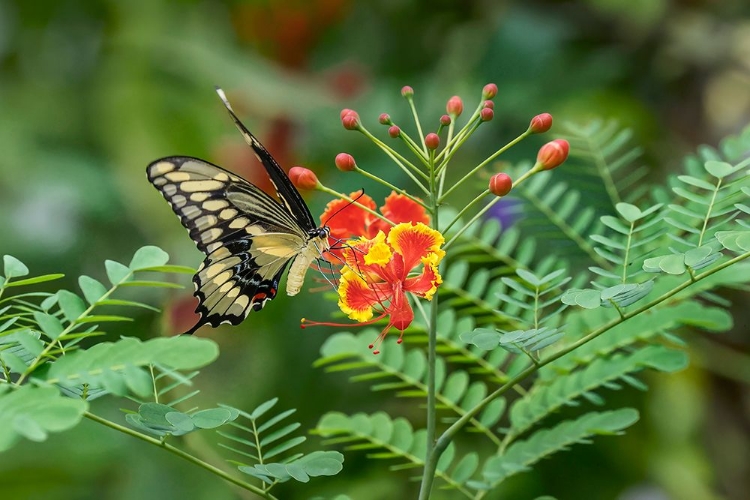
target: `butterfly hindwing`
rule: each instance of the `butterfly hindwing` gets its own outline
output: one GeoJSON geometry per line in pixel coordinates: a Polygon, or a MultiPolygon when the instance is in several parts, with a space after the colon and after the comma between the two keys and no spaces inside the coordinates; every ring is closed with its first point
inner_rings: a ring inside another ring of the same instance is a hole
{"type": "Polygon", "coordinates": [[[215,327],[224,321],[236,325],[243,321],[252,309],[257,311],[263,308],[266,302],[276,296],[281,276],[289,260],[284,258],[268,258],[256,252],[255,258],[251,251],[254,241],[250,239],[240,239],[222,246],[208,255],[193,278],[199,303],[197,310],[203,320],[197,324],[187,333],[191,333],[203,324],[208,323],[215,327]],[[262,263],[257,259],[265,259],[262,263]]]}

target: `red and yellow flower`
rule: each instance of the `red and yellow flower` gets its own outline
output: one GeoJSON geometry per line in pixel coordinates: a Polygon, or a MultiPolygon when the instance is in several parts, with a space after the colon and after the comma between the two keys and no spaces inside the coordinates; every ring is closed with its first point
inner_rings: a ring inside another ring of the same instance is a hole
{"type": "Polygon", "coordinates": [[[388,316],[389,322],[370,347],[374,348],[382,342],[389,330],[394,327],[402,332],[398,342],[402,340],[403,332],[412,322],[414,315],[407,293],[430,300],[442,281],[437,268],[445,253],[440,247],[445,241],[441,234],[422,223],[400,223],[393,227],[387,236],[381,230],[373,239],[361,238],[343,251],[346,264],[338,288],[340,309],[355,321],[368,324],[388,316]]]}
{"type": "MultiPolygon", "coordinates": [[[[380,344],[392,327],[402,331],[398,343],[402,341],[403,332],[413,321],[415,315],[406,293],[431,300],[442,280],[437,268],[445,253],[440,247],[444,244],[444,237],[437,231],[420,222],[415,224],[404,222],[391,227],[387,235],[381,230],[372,238],[362,237],[344,247],[342,256],[345,263],[337,290],[339,297],[338,307],[351,318],[365,326],[387,317],[389,322],[370,346],[376,355],[380,344]]],[[[306,322],[306,326],[321,325],[330,323],[306,322]]]]}
{"type": "MultiPolygon", "coordinates": [[[[401,331],[400,344],[404,331],[414,319],[414,313],[407,294],[431,300],[442,280],[437,268],[445,253],[440,247],[445,243],[441,233],[429,227],[430,218],[422,205],[410,197],[392,192],[380,208],[383,219],[361,207],[374,211],[378,207],[371,197],[355,192],[350,195],[359,205],[343,200],[330,201],[320,219],[330,230],[331,252],[342,265],[341,276],[337,289],[339,309],[362,325],[371,324],[387,317],[389,322],[370,346],[377,355],[379,346],[392,327],[401,331]]],[[[303,327],[319,325],[346,326],[332,323],[303,321],[303,327]]]]}

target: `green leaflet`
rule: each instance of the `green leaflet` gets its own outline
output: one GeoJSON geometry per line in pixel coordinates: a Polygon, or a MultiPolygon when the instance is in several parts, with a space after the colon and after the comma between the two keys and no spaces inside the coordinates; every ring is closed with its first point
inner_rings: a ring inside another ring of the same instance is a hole
{"type": "Polygon", "coordinates": [[[204,409],[193,413],[183,413],[168,405],[156,403],[145,403],[140,405],[136,413],[130,413],[126,415],[126,421],[132,426],[144,432],[161,437],[168,435],[179,436],[201,429],[212,429],[223,425],[237,418],[238,412],[225,408],[204,409]]]}
{"type": "MultiPolygon", "coordinates": [[[[414,431],[410,423],[404,418],[393,419],[384,412],[378,412],[371,415],[360,413],[350,416],[337,412],[330,412],[322,416],[314,432],[326,438],[331,443],[346,443],[349,449],[368,449],[370,458],[385,459],[397,459],[406,466],[422,466],[424,462],[426,437],[424,430],[414,431]]],[[[479,464],[477,452],[468,452],[459,461],[455,463],[455,444],[450,444],[440,461],[437,471],[437,476],[446,482],[447,487],[462,489],[479,464]]]]}
{"type": "Polygon", "coordinates": [[[212,340],[187,336],[179,336],[168,338],[158,338],[144,341],[134,338],[123,338],[115,342],[105,342],[99,343],[86,350],[78,350],[61,357],[52,363],[47,374],[47,381],[69,387],[87,384],[93,387],[102,387],[118,395],[125,395],[129,388],[141,396],[147,396],[151,389],[142,383],[141,370],[132,370],[133,367],[143,367],[151,365],[160,365],[172,370],[188,370],[201,367],[214,361],[218,355],[218,347],[212,340]]]}
{"type": "MultiPolygon", "coordinates": [[[[369,340],[378,334],[373,330],[367,329],[357,336],[347,333],[337,333],[328,338],[321,348],[321,358],[314,364],[329,371],[348,371],[359,370],[359,374],[350,376],[351,381],[374,381],[379,383],[373,386],[373,390],[397,390],[397,396],[425,398],[427,389],[426,354],[420,349],[411,349],[407,351],[395,343],[395,339],[386,340],[383,345],[381,354],[376,356],[368,348],[369,340]]],[[[442,409],[448,410],[459,416],[463,415],[478,402],[477,395],[484,395],[488,393],[486,384],[480,381],[475,381],[469,384],[469,374],[462,370],[455,370],[446,377],[446,365],[443,357],[439,357],[436,369],[437,400],[442,409]]],[[[471,420],[471,425],[498,445],[500,440],[491,428],[501,418],[504,408],[503,403],[496,403],[482,410],[477,417],[471,420]]]]}
{"type": "Polygon", "coordinates": [[[483,482],[471,482],[471,486],[478,489],[488,489],[501,482],[508,477],[527,470],[532,465],[543,458],[557,451],[561,451],[574,444],[583,442],[587,438],[598,435],[613,435],[635,423],[638,419],[638,413],[635,409],[626,408],[620,410],[604,412],[592,412],[584,415],[574,420],[565,421],[552,428],[540,430],[532,435],[529,439],[512,444],[503,455],[490,458],[484,465],[482,469],[483,482]]]}
{"type": "Polygon", "coordinates": [[[590,364],[564,377],[557,377],[547,385],[538,385],[525,396],[515,401],[510,410],[511,427],[509,432],[513,437],[522,434],[549,414],[606,385],[610,388],[616,388],[615,381],[627,381],[626,377],[644,368],[649,368],[667,372],[671,372],[687,367],[688,358],[686,353],[661,346],[652,345],[630,354],[616,354],[610,357],[603,357],[595,360],[590,364]]]}
{"type": "Polygon", "coordinates": [[[64,431],[76,426],[89,406],[85,401],[63,397],[55,387],[39,387],[27,385],[13,390],[6,387],[0,387],[0,451],[5,451],[14,445],[19,439],[24,438],[35,441],[43,441],[47,439],[49,433],[64,431]]]}
{"type": "Polygon", "coordinates": [[[299,423],[287,423],[282,426],[277,426],[297,411],[293,409],[276,414],[269,413],[279,400],[274,398],[261,404],[249,413],[225,406],[237,416],[247,420],[239,422],[231,422],[230,426],[235,428],[233,432],[218,431],[218,433],[232,444],[221,442],[220,446],[246,459],[251,459],[252,464],[234,461],[240,471],[262,480],[268,485],[293,479],[300,482],[308,482],[311,477],[330,476],[339,473],[343,467],[344,456],[340,452],[330,451],[316,451],[309,454],[298,453],[280,461],[271,461],[271,459],[279,460],[279,455],[283,454],[307,440],[304,436],[293,437],[292,433],[300,427],[299,423]]]}

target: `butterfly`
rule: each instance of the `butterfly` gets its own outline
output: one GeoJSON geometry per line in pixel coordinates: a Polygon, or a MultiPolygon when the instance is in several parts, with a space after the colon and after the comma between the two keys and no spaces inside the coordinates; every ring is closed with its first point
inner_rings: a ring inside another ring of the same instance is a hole
{"type": "Polygon", "coordinates": [[[191,334],[206,323],[214,327],[224,323],[239,325],[251,311],[259,311],[276,296],[282,274],[288,266],[286,293],[291,296],[300,291],[307,269],[312,262],[322,258],[322,254],[329,249],[329,227],[316,224],[307,205],[284,171],[264,147],[239,120],[222,90],[217,87],[216,91],[237,127],[267,172],[276,190],[277,200],[246,180],[218,166],[197,158],[182,156],[166,157],[152,162],[147,168],[148,179],[164,196],[197,246],[206,256],[193,278],[198,305],[196,311],[201,319],[185,334],[191,334]]]}

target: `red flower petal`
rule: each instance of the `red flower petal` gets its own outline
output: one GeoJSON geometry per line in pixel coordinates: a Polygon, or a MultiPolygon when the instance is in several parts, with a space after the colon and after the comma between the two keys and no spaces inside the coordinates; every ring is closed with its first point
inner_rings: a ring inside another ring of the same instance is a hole
{"type": "MultiPolygon", "coordinates": [[[[355,236],[358,237],[367,234],[368,228],[375,217],[356,205],[342,199],[338,199],[328,203],[324,212],[320,217],[321,223],[329,225],[330,231],[330,241],[332,245],[336,244],[338,240],[345,240],[355,236]]],[[[373,210],[376,210],[376,204],[372,198],[366,195],[361,195],[357,200],[360,204],[373,210]]],[[[360,193],[357,192],[349,194],[351,198],[357,197],[360,193]]],[[[341,256],[340,250],[333,250],[332,253],[341,256]]]]}
{"type": "Polygon", "coordinates": [[[430,219],[424,208],[420,205],[406,196],[393,192],[385,199],[385,203],[381,208],[381,213],[388,219],[396,224],[404,222],[419,223],[429,224],[430,219]]]}
{"type": "Polygon", "coordinates": [[[444,242],[443,236],[437,231],[430,228],[424,224],[420,223],[413,226],[403,224],[397,226],[392,229],[388,236],[388,242],[395,252],[403,256],[403,262],[407,273],[421,263],[423,258],[427,257],[431,254],[437,255],[437,262],[444,256],[444,251],[439,248],[444,242]]]}
{"type": "Polygon", "coordinates": [[[407,292],[413,293],[422,297],[426,297],[430,299],[436,290],[438,285],[443,282],[435,267],[431,265],[425,265],[422,272],[419,276],[407,278],[404,282],[403,289],[407,292]]]}

